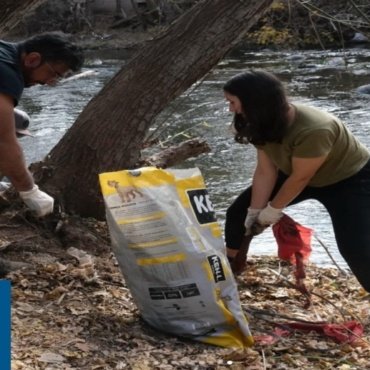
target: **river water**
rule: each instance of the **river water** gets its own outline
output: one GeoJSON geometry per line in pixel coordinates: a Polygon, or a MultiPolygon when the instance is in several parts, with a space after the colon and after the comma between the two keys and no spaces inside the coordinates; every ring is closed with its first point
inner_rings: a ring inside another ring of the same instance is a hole
{"type": "MultiPolygon", "coordinates": [[[[170,106],[158,119],[152,130],[152,134],[161,133],[161,140],[169,145],[190,137],[200,136],[208,141],[212,149],[211,153],[187,161],[181,167],[199,167],[203,174],[220,223],[224,224],[225,210],[233,199],[250,183],[255,163],[255,152],[252,146],[246,146],[235,143],[229,130],[229,126],[232,116],[228,111],[228,106],[223,97],[222,87],[225,81],[234,75],[250,68],[263,68],[278,75],[285,83],[292,101],[299,102],[319,107],[337,115],[348,124],[349,128],[370,148],[370,95],[361,95],[356,92],[357,87],[370,83],[370,49],[353,48],[345,50],[284,52],[268,50],[253,52],[241,49],[230,54],[200,82],[196,84],[175,101],[170,106]]],[[[90,56],[83,71],[95,71],[90,76],[61,83],[56,87],[38,86],[26,89],[19,107],[27,111],[31,117],[31,131],[35,134],[33,138],[26,137],[21,140],[28,163],[40,160],[51,150],[73,123],[86,104],[104,85],[123,64],[124,60],[115,52],[101,56],[90,56]]],[[[324,208],[317,201],[308,201],[287,209],[287,213],[299,222],[314,229],[316,235],[312,241],[313,252],[311,260],[320,265],[332,265],[331,258],[315,237],[320,239],[330,251],[331,256],[343,267],[347,267],[337,250],[330,220],[324,208]]],[[[276,254],[277,247],[271,231],[267,230],[261,235],[255,238],[251,247],[251,254],[276,254]]]]}

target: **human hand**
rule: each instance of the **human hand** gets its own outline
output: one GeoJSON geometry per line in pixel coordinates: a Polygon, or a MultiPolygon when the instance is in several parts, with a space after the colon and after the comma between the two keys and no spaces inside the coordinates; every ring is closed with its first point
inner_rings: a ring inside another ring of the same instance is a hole
{"type": "Polygon", "coordinates": [[[250,235],[251,235],[251,227],[254,223],[256,221],[257,217],[262,210],[263,209],[258,209],[248,208],[248,212],[244,223],[245,229],[246,229],[244,234],[245,236],[250,235]]]}
{"type": "Polygon", "coordinates": [[[27,191],[20,191],[19,194],[24,202],[31,210],[35,212],[37,216],[41,217],[53,212],[54,204],[54,200],[51,196],[40,190],[36,183],[31,190],[27,191]]]}
{"type": "Polygon", "coordinates": [[[270,205],[270,203],[268,203],[268,204],[258,215],[255,221],[251,226],[250,228],[253,235],[257,235],[261,233],[268,227],[274,224],[279,221],[282,216],[283,216],[282,209],[275,208],[270,205]]]}

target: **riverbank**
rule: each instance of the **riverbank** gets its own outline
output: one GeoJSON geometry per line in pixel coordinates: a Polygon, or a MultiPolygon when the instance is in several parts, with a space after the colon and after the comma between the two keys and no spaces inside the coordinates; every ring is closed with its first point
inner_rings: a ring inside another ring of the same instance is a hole
{"type": "Polygon", "coordinates": [[[305,308],[308,299],[293,287],[294,279],[291,267],[273,257],[250,257],[246,270],[237,280],[242,304],[248,317],[256,343],[252,349],[235,350],[216,347],[182,339],[156,331],[143,322],[112,254],[106,224],[90,219],[73,218],[36,220],[27,212],[23,213],[14,209],[0,214],[2,257],[24,263],[25,267],[9,273],[5,277],[12,281],[12,370],[67,369],[89,370],[94,369],[110,370],[127,369],[137,370],[172,369],[224,370],[293,369],[311,370],[324,369],[358,370],[370,368],[370,330],[369,295],[365,294],[353,277],[342,274],[335,268],[322,268],[309,264],[306,269],[306,286],[311,293],[311,306],[305,308]],[[363,334],[344,331],[351,343],[337,343],[332,336],[298,330],[290,332],[284,324],[300,321],[323,322],[340,325],[353,321],[364,326],[363,334]]]}
{"type": "MultiPolygon", "coordinates": [[[[287,50],[324,49],[350,47],[358,45],[370,45],[370,40],[363,34],[354,32],[347,30],[344,35],[335,35],[329,32],[324,33],[321,38],[316,38],[312,35],[300,38],[296,33],[296,29],[286,27],[286,23],[269,27],[265,22],[261,21],[248,32],[246,36],[242,39],[237,47],[243,46],[244,48],[252,50],[260,50],[266,48],[271,48],[274,50],[287,50]]],[[[115,50],[126,51],[129,55],[136,50],[144,46],[146,42],[153,40],[166,30],[166,26],[155,26],[146,30],[136,29],[131,29],[130,27],[112,28],[110,25],[112,21],[110,16],[103,17],[94,27],[94,32],[87,30],[70,35],[72,38],[83,47],[88,53],[100,50],[115,50]]]]}
{"type": "MultiPolygon", "coordinates": [[[[349,3],[343,0],[339,0],[333,5],[321,0],[316,0],[315,5],[298,2],[292,4],[286,0],[275,0],[269,9],[249,31],[241,42],[245,46],[255,49],[265,48],[292,49],[314,49],[339,48],[356,44],[369,44],[369,26],[366,21],[370,15],[370,5],[361,4],[361,13],[349,3]]],[[[68,34],[88,50],[117,49],[125,49],[129,51],[138,48],[166,29],[171,22],[187,10],[188,6],[181,9],[177,7],[177,12],[175,17],[173,8],[168,9],[164,7],[163,19],[153,19],[151,23],[141,24],[139,17],[126,20],[118,19],[115,12],[95,13],[91,11],[74,13],[67,3],[61,3],[54,0],[50,0],[30,14],[7,36],[11,39],[23,39],[25,34],[30,35],[43,32],[60,31],[68,34]]]]}
{"type": "Polygon", "coordinates": [[[200,344],[164,334],[153,329],[143,322],[113,255],[106,223],[88,219],[82,219],[58,213],[40,220],[33,217],[18,200],[9,205],[3,205],[0,215],[0,241],[1,257],[25,265],[3,276],[12,282],[12,370],[89,370],[93,369],[110,370],[128,369],[137,370],[227,370],[300,369],[304,370],[323,369],[359,370],[370,368],[370,333],[369,296],[364,293],[352,275],[341,275],[337,269],[319,268],[313,264],[306,267],[306,286],[312,293],[312,305],[305,310],[306,298],[290,285],[295,282],[291,269],[285,265],[281,267],[276,257],[254,257],[249,259],[248,270],[237,280],[242,304],[249,318],[251,330],[256,339],[256,345],[251,349],[237,351],[200,344]],[[339,324],[355,320],[363,325],[364,333],[350,344],[337,342],[332,338],[315,332],[309,333],[297,331],[288,336],[282,335],[280,323],[301,320],[339,324]]]}
{"type": "MultiPolygon", "coordinates": [[[[310,309],[303,308],[307,300],[285,280],[293,281],[291,272],[285,267],[281,270],[276,258],[268,257],[251,259],[247,272],[238,279],[241,300],[250,318],[250,326],[258,342],[254,348],[246,351],[234,351],[182,340],[153,330],[142,321],[112,254],[106,224],[89,219],[72,218],[58,213],[43,220],[35,219],[18,204],[12,203],[11,207],[4,207],[0,219],[2,256],[25,264],[25,268],[9,273],[5,277],[11,280],[13,285],[13,370],[98,369],[133,369],[137,370],[158,369],[241,369],[333,369],[350,370],[370,368],[369,359],[369,297],[363,293],[353,277],[341,276],[336,269],[320,269],[312,265],[307,268],[307,288],[314,293],[310,309]],[[276,324],[301,319],[317,322],[322,320],[336,324],[356,320],[364,325],[365,333],[350,344],[338,344],[333,339],[314,332],[309,334],[298,331],[291,335],[281,337],[276,324]]],[[[133,50],[139,44],[129,37],[110,36],[104,33],[92,38],[90,50],[105,50],[111,48],[133,50]]],[[[89,45],[89,35],[80,35],[82,44],[89,45]]]]}

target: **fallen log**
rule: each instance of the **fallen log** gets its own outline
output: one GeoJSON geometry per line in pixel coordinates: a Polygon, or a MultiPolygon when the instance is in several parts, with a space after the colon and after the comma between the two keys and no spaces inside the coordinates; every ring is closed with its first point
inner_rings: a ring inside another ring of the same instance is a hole
{"type": "Polygon", "coordinates": [[[190,139],[179,144],[171,146],[165,149],[160,152],[143,159],[137,164],[140,166],[155,166],[159,168],[166,168],[171,167],[186,160],[186,159],[199,156],[201,154],[210,152],[211,149],[206,141],[198,138],[194,139],[190,139]]]}

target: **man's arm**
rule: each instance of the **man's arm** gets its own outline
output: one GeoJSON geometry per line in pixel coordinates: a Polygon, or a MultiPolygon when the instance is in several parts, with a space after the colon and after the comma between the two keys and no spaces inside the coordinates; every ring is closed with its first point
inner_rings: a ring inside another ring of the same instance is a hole
{"type": "Polygon", "coordinates": [[[13,98],[4,94],[0,94],[0,172],[4,175],[8,177],[17,191],[27,191],[32,189],[34,185],[34,182],[31,174],[27,168],[21,146],[20,146],[16,137],[14,117],[14,113],[13,98]]]}

